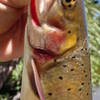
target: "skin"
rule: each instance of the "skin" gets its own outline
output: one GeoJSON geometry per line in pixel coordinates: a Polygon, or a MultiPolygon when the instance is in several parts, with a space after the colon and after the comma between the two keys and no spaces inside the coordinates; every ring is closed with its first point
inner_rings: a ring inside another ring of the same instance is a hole
{"type": "Polygon", "coordinates": [[[15,58],[21,57],[23,54],[24,38],[24,33],[26,21],[27,13],[27,8],[28,0],[0,0],[0,61],[7,61],[12,59],[15,58]]]}
{"type": "MultiPolygon", "coordinates": [[[[24,40],[24,34],[26,21],[27,13],[27,8],[28,0],[0,0],[0,61],[6,61],[16,58],[23,56],[24,40]]],[[[49,6],[49,2],[51,2],[51,0],[46,0],[46,2],[49,6]]]]}

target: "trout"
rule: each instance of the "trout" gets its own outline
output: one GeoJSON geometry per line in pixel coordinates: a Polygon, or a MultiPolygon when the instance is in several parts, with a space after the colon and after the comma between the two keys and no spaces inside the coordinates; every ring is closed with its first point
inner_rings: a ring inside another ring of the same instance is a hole
{"type": "Polygon", "coordinates": [[[84,5],[84,1],[82,0],[30,0],[29,2],[28,11],[27,26],[26,24],[25,38],[24,59],[24,65],[22,79],[22,83],[21,100],[92,100],[91,93],[91,82],[90,63],[88,45],[87,27],[85,17],[84,5]]]}

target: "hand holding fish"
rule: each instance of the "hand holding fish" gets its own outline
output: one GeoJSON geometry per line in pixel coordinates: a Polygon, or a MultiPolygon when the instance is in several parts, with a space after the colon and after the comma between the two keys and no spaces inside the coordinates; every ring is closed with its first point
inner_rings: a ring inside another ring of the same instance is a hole
{"type": "Polygon", "coordinates": [[[11,60],[11,59],[19,57],[23,55],[23,51],[24,39],[24,32],[26,20],[27,14],[27,6],[28,0],[0,0],[0,61],[4,61],[11,60]]]}

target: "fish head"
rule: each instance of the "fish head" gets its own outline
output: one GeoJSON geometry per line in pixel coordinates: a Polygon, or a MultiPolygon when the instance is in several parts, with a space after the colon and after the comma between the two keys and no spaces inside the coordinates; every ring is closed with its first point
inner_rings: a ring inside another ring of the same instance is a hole
{"type": "Polygon", "coordinates": [[[78,0],[31,0],[31,5],[30,10],[31,14],[31,18],[30,22],[31,24],[29,28],[29,40],[31,45],[33,49],[33,53],[34,57],[39,64],[44,63],[52,59],[57,56],[64,54],[68,50],[76,45],[77,40],[77,36],[78,30],[76,27],[77,26],[76,24],[72,24],[66,16],[66,12],[68,12],[70,11],[71,13],[75,11],[73,10],[76,4],[76,1],[78,0]]]}

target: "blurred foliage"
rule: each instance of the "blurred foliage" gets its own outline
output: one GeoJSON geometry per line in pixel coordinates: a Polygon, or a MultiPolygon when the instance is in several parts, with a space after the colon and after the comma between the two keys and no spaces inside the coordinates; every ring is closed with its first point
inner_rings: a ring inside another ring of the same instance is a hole
{"type": "Polygon", "coordinates": [[[14,69],[5,83],[1,91],[0,92],[0,100],[12,100],[14,96],[16,96],[17,93],[20,92],[21,88],[21,84],[22,72],[23,63],[22,59],[19,59],[18,63],[14,69]]]}
{"type": "Polygon", "coordinates": [[[92,73],[92,80],[93,86],[95,86],[100,85],[100,0],[85,0],[86,11],[88,23],[89,40],[90,54],[91,61],[92,73]]]}
{"type": "MultiPolygon", "coordinates": [[[[87,17],[88,25],[89,39],[90,55],[91,60],[92,74],[92,80],[93,86],[95,86],[100,85],[100,2],[97,0],[85,0],[85,8],[87,17]]],[[[18,92],[21,90],[21,79],[22,71],[23,61],[21,60],[20,59],[18,64],[11,74],[8,80],[6,81],[2,90],[2,92],[0,92],[0,100],[12,100],[13,96],[15,96],[17,93],[18,92]]]]}

